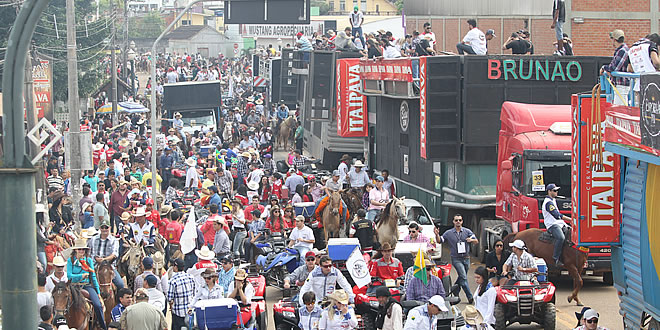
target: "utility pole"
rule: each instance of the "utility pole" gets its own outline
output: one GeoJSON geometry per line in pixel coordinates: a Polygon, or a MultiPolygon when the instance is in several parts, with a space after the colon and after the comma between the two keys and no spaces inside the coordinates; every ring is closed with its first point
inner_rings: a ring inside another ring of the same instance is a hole
{"type": "Polygon", "coordinates": [[[80,119],[78,89],[76,41],[75,12],[75,7],[74,0],[66,0],[66,19],[67,41],[68,82],[68,99],[69,121],[69,147],[65,149],[66,156],[66,160],[69,165],[71,176],[70,182],[73,194],[73,210],[74,219],[78,217],[79,209],[78,202],[81,198],[81,189],[80,185],[81,175],[81,153],[86,151],[80,149],[80,119]]]}
{"type": "Polygon", "coordinates": [[[128,58],[127,57],[128,45],[129,41],[128,34],[128,29],[129,25],[128,18],[128,0],[124,0],[124,38],[122,52],[122,59],[123,63],[122,70],[122,81],[127,82],[128,75],[127,62],[128,58]]]}
{"type": "MultiPolygon", "coordinates": [[[[116,30],[115,19],[113,19],[111,31],[112,35],[111,42],[111,74],[112,86],[110,98],[112,103],[112,126],[118,125],[118,119],[117,104],[118,100],[117,93],[117,77],[116,54],[116,30]]],[[[111,12],[111,18],[116,12],[114,2],[114,0],[110,0],[111,12]]]]}

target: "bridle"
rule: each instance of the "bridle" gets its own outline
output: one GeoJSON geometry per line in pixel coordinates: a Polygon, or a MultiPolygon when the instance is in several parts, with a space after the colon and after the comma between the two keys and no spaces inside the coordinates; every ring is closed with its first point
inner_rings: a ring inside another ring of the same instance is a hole
{"type": "Polygon", "coordinates": [[[64,309],[59,309],[55,308],[54,310],[55,312],[55,316],[60,315],[64,316],[68,314],[69,310],[73,303],[71,297],[72,293],[68,287],[64,288],[59,288],[55,293],[57,294],[68,293],[65,295],[66,299],[66,308],[64,309]]]}

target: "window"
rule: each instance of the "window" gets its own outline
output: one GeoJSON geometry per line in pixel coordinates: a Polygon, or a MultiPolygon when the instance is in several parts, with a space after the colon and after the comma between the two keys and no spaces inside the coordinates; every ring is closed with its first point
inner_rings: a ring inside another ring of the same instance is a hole
{"type": "Polygon", "coordinates": [[[512,183],[513,187],[519,191],[522,191],[522,176],[523,172],[522,165],[522,158],[520,154],[515,154],[513,155],[512,164],[512,183]]]}
{"type": "Polygon", "coordinates": [[[339,8],[341,12],[345,12],[346,10],[346,4],[345,0],[340,0],[340,8],[339,8]]]}
{"type": "Polygon", "coordinates": [[[181,25],[185,26],[190,25],[191,25],[191,21],[189,20],[181,20],[181,25]]]}

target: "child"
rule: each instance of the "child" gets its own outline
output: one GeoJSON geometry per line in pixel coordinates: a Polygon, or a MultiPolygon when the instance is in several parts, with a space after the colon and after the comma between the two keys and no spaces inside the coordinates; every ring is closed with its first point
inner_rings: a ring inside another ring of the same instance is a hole
{"type": "Polygon", "coordinates": [[[93,204],[91,203],[86,203],[84,204],[83,205],[84,214],[83,221],[83,229],[86,229],[94,226],[93,212],[92,209],[93,204]]]}
{"type": "Polygon", "coordinates": [[[303,294],[303,303],[305,304],[305,308],[299,309],[299,318],[300,320],[298,326],[301,330],[309,330],[318,329],[318,326],[322,311],[321,307],[315,304],[315,294],[312,290],[303,294]]]}
{"type": "Polygon", "coordinates": [[[370,205],[369,196],[370,191],[374,188],[374,185],[371,183],[367,183],[365,186],[365,191],[363,194],[362,203],[362,207],[366,210],[368,210],[370,205]]]}

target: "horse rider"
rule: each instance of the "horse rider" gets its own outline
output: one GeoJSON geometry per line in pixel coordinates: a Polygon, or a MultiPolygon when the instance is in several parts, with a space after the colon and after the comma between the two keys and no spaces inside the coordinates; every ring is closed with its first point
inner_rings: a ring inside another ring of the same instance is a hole
{"type": "Polygon", "coordinates": [[[357,160],[347,175],[348,180],[351,188],[363,188],[367,183],[372,182],[368,174],[362,169],[366,166],[359,160],[357,160]]]}
{"type": "Polygon", "coordinates": [[[99,296],[100,289],[94,268],[94,262],[93,258],[87,256],[87,250],[89,249],[84,238],[75,239],[75,243],[72,248],[73,252],[67,262],[67,277],[70,283],[81,286],[83,290],[87,291],[89,295],[89,299],[94,308],[95,313],[100,325],[104,330],[106,326],[104,318],[103,309],[99,296]]]}
{"type": "Polygon", "coordinates": [[[518,281],[530,281],[534,278],[534,273],[538,273],[538,269],[532,255],[525,251],[525,243],[521,240],[516,240],[508,245],[513,249],[513,252],[506,261],[503,266],[502,276],[507,276],[507,274],[513,275],[507,283],[507,285],[511,285],[518,281]]]}
{"type": "Polygon", "coordinates": [[[375,220],[385,207],[389,201],[390,197],[388,192],[383,187],[384,178],[381,176],[376,176],[376,187],[369,192],[369,199],[370,205],[367,214],[366,218],[370,220],[375,221],[375,220]]]}
{"type": "Polygon", "coordinates": [[[146,211],[144,207],[138,207],[134,214],[135,222],[129,224],[130,228],[129,239],[133,239],[137,244],[144,246],[146,255],[152,255],[155,251],[154,247],[156,230],[153,224],[146,220],[146,211]]]}
{"type": "Polygon", "coordinates": [[[321,256],[319,267],[314,268],[309,274],[299,292],[299,303],[303,306],[303,297],[305,292],[312,291],[315,293],[317,303],[321,302],[326,296],[331,294],[336,289],[338,285],[349,294],[350,301],[352,302],[355,296],[349,283],[339,269],[335,268],[332,264],[332,260],[327,256],[321,256]]]}
{"type": "Polygon", "coordinates": [[[370,272],[371,276],[377,277],[383,280],[391,279],[394,280],[405,275],[401,261],[394,257],[393,256],[394,247],[387,242],[385,242],[377,251],[381,253],[383,257],[373,260],[370,266],[370,272]]]}
{"type": "Polygon", "coordinates": [[[119,289],[123,288],[124,284],[122,279],[116,268],[116,260],[119,254],[119,243],[117,239],[110,234],[110,220],[103,220],[100,226],[100,234],[92,237],[87,243],[90,250],[90,255],[94,260],[96,264],[100,264],[101,262],[106,261],[110,263],[114,271],[114,277],[111,282],[119,289]]]}
{"type": "Polygon", "coordinates": [[[332,178],[326,182],[325,186],[323,188],[325,192],[326,195],[330,195],[332,191],[338,191],[342,189],[341,174],[340,170],[334,170],[332,174],[332,178]]]}
{"type": "Polygon", "coordinates": [[[566,238],[562,229],[567,225],[565,221],[570,221],[570,218],[559,213],[556,201],[557,194],[560,188],[553,183],[546,186],[547,195],[544,200],[542,207],[542,212],[544,220],[544,224],[548,232],[554,237],[554,249],[553,258],[557,267],[561,267],[564,265],[560,260],[561,255],[563,250],[563,246],[566,238]]]}
{"type": "Polygon", "coordinates": [[[360,246],[363,252],[367,253],[371,253],[375,242],[377,243],[375,226],[373,221],[365,218],[367,212],[363,209],[359,209],[356,213],[356,218],[351,224],[349,235],[352,238],[357,237],[360,243],[360,246]]]}
{"type": "Polygon", "coordinates": [[[348,154],[343,154],[340,160],[340,163],[336,171],[339,173],[339,180],[340,184],[342,184],[346,182],[346,177],[349,171],[349,166],[352,159],[348,154]]]}
{"type": "Polygon", "coordinates": [[[289,109],[287,105],[285,104],[283,100],[281,100],[279,105],[277,109],[277,112],[278,126],[286,119],[288,118],[289,114],[289,109]]]}

